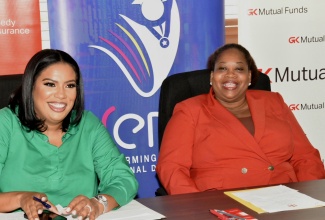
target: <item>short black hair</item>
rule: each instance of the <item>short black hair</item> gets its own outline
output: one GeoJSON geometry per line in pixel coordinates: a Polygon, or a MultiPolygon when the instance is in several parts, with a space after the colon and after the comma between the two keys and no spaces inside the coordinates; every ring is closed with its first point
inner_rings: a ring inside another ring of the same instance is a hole
{"type": "Polygon", "coordinates": [[[257,67],[253,58],[247,49],[241,45],[240,44],[230,43],[231,44],[226,44],[214,51],[209,57],[207,63],[207,70],[208,68],[210,72],[214,71],[215,65],[222,53],[229,49],[236,49],[241,52],[244,56],[248,66],[248,68],[251,72],[251,83],[250,87],[253,87],[257,81],[258,77],[260,73],[257,68],[257,67]]]}
{"type": "Polygon", "coordinates": [[[50,49],[45,49],[38,52],[31,58],[27,64],[24,72],[21,86],[17,90],[12,93],[10,97],[9,106],[12,111],[16,113],[22,124],[24,126],[28,128],[27,130],[37,130],[43,133],[47,128],[44,123],[44,121],[36,117],[35,108],[34,110],[33,90],[35,82],[37,78],[45,69],[54,64],[59,63],[64,63],[70,65],[74,71],[76,75],[76,86],[77,94],[73,109],[75,112],[73,119],[71,121],[71,111],[63,121],[62,127],[62,131],[66,132],[70,124],[72,125],[80,123],[84,109],[84,95],[82,78],[81,73],[79,67],[77,63],[69,54],[65,52],[60,50],[50,49]]]}

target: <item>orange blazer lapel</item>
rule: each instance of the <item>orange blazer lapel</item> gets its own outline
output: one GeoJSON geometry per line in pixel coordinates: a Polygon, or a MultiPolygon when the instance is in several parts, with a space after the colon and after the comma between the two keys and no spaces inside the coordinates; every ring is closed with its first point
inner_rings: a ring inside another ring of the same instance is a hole
{"type": "Polygon", "coordinates": [[[252,136],[242,123],[231,113],[218,102],[214,99],[212,95],[207,96],[207,102],[205,106],[206,109],[214,120],[223,125],[227,130],[233,134],[245,145],[266,161],[269,161],[265,154],[261,149],[258,143],[262,137],[265,130],[265,109],[263,103],[263,99],[256,99],[252,97],[251,98],[248,92],[247,98],[255,128],[255,134],[256,135],[252,136]]]}

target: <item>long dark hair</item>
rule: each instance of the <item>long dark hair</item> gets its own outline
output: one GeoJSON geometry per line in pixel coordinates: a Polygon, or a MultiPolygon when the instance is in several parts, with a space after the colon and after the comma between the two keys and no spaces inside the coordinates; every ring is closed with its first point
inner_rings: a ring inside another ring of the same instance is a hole
{"type": "Polygon", "coordinates": [[[248,65],[248,68],[251,72],[251,83],[250,87],[253,87],[257,81],[258,77],[260,73],[257,68],[257,67],[253,58],[247,49],[242,46],[243,45],[237,44],[232,43],[230,44],[226,44],[223,46],[217,49],[214,53],[209,56],[207,63],[207,68],[211,71],[209,72],[214,71],[215,65],[219,58],[223,52],[229,49],[236,49],[242,53],[243,54],[248,65]]]}
{"type": "Polygon", "coordinates": [[[29,130],[37,130],[43,133],[47,128],[43,120],[36,117],[35,108],[34,109],[33,91],[34,85],[37,78],[45,69],[51,65],[62,62],[67,64],[71,66],[75,72],[76,76],[77,94],[73,109],[76,113],[71,121],[71,111],[63,121],[62,126],[62,131],[67,131],[70,124],[73,125],[78,124],[81,120],[84,108],[84,101],[83,84],[81,75],[79,67],[77,63],[69,54],[65,52],[60,50],[48,49],[44,49],[35,54],[28,62],[23,75],[22,84],[16,91],[11,94],[9,102],[9,106],[12,111],[17,114],[18,117],[23,126],[24,126],[29,130]]]}

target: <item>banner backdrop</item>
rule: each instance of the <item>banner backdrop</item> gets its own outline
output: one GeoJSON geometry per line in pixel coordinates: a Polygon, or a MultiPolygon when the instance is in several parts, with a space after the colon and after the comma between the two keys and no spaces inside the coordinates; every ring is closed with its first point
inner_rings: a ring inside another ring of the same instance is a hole
{"type": "Polygon", "coordinates": [[[102,121],[127,159],[140,184],[138,197],[152,197],[158,186],[155,170],[158,154],[158,143],[157,126],[159,89],[163,80],[170,74],[205,68],[207,58],[215,49],[224,43],[224,2],[212,0],[199,1],[193,0],[147,0],[87,1],[73,0],[65,1],[49,0],[48,5],[51,48],[61,49],[71,54],[80,64],[85,84],[86,102],[86,108],[94,112],[102,121]]]}
{"type": "Polygon", "coordinates": [[[39,0],[2,0],[0,3],[0,52],[1,50],[0,59],[0,75],[18,74],[22,74],[28,61],[37,51],[41,50],[41,38],[40,17],[39,0]]]}
{"type": "Polygon", "coordinates": [[[324,60],[325,42],[325,28],[324,24],[325,16],[324,11],[325,5],[325,1],[313,0],[275,0],[271,1],[267,0],[247,0],[245,1],[239,1],[239,42],[246,47],[252,54],[259,68],[270,77],[272,82],[271,86],[273,91],[280,92],[298,120],[312,144],[319,149],[322,158],[325,159],[325,111],[324,107],[325,98],[324,94],[325,64],[324,60]]]}

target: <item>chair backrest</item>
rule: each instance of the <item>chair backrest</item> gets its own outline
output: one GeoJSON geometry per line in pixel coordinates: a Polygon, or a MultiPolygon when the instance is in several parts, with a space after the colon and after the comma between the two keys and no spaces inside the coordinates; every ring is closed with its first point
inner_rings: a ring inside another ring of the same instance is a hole
{"type": "Polygon", "coordinates": [[[9,101],[10,94],[13,92],[21,85],[22,79],[23,74],[17,74],[15,75],[1,75],[0,78],[0,109],[7,106],[9,101]]]}
{"type": "MultiPolygon", "coordinates": [[[[164,131],[168,121],[172,115],[174,107],[177,103],[191,97],[209,92],[210,86],[210,72],[207,68],[202,70],[198,70],[176,74],[169,76],[163,81],[160,92],[159,105],[158,130],[159,146],[160,146],[164,131]]],[[[251,89],[257,89],[271,91],[270,80],[268,76],[264,74],[260,74],[256,84],[251,89]]]]}

